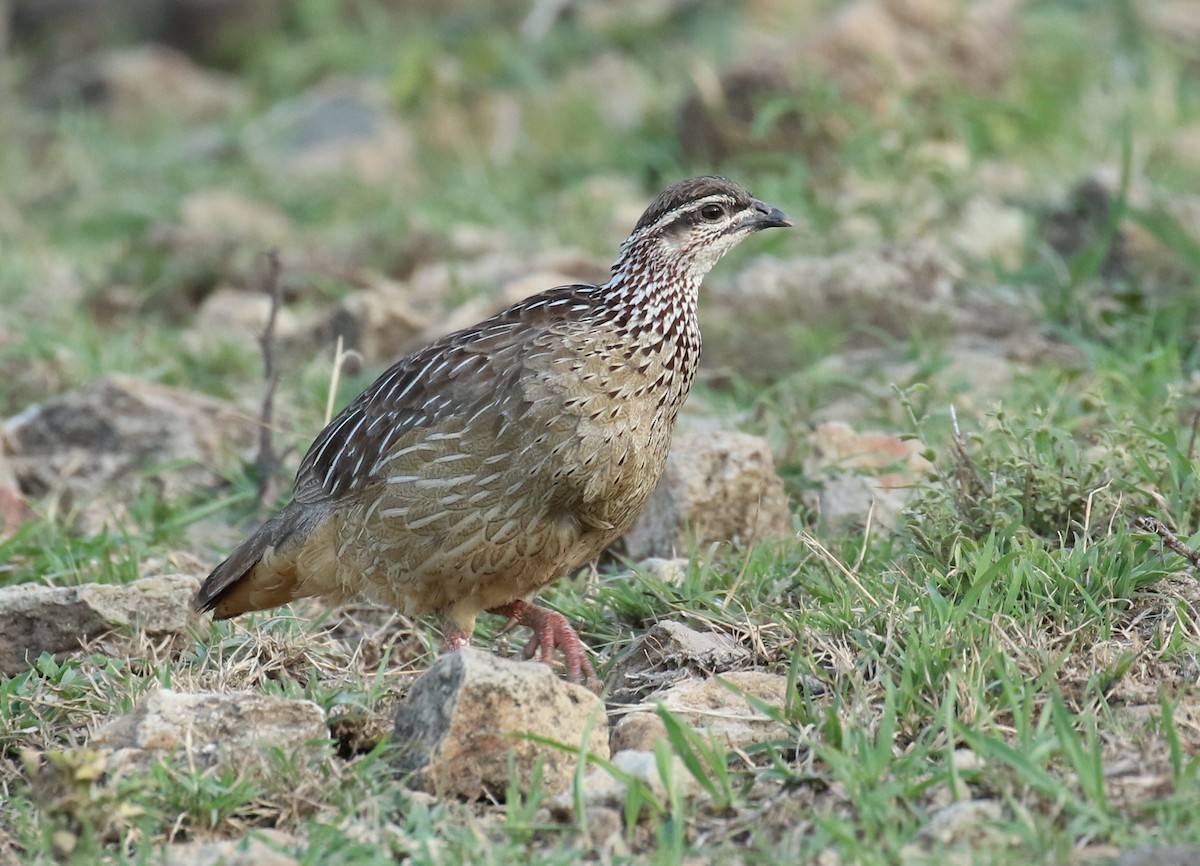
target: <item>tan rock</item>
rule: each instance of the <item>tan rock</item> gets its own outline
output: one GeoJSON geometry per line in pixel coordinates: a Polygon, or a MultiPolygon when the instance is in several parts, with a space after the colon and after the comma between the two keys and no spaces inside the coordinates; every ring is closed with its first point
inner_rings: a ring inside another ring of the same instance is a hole
{"type": "Polygon", "coordinates": [[[1011,75],[1020,38],[1016,14],[1017,0],[854,0],[841,6],[806,38],[808,53],[821,71],[838,85],[843,94],[856,101],[879,108],[894,91],[933,90],[950,84],[981,93],[996,93],[1011,75]]]}
{"type": "Polygon", "coordinates": [[[121,750],[158,751],[185,750],[190,758],[204,765],[258,765],[263,748],[276,748],[289,752],[329,738],[324,711],[314,703],[251,692],[225,693],[182,693],[167,689],[157,689],[147,694],[131,712],[110,720],[96,731],[88,745],[93,748],[121,750]]]}
{"type": "Polygon", "coordinates": [[[124,585],[89,584],[67,587],[56,587],[37,584],[20,584],[0,589],[0,675],[14,675],[24,670],[43,652],[57,654],[79,649],[81,643],[117,629],[132,628],[150,635],[183,634],[195,620],[189,604],[201,581],[190,574],[143,578],[124,585]]]}
{"type": "Polygon", "coordinates": [[[787,536],[793,527],[783,483],[775,470],[774,461],[765,438],[731,431],[684,433],[675,437],[664,473],[643,512],[619,542],[628,557],[639,560],[652,557],[669,558],[687,552],[693,540],[701,548],[718,541],[750,544],[761,539],[787,536]]]}
{"type": "Polygon", "coordinates": [[[620,718],[610,734],[609,743],[610,752],[615,755],[625,751],[653,752],[659,742],[667,739],[667,731],[665,723],[657,714],[643,711],[628,714],[620,718]]]}
{"type": "MultiPolygon", "coordinates": [[[[265,330],[271,314],[272,298],[264,292],[252,292],[221,285],[201,302],[187,336],[188,342],[197,346],[215,341],[245,346],[251,351],[258,352],[258,341],[265,330]]],[[[275,313],[274,334],[277,341],[295,340],[307,330],[298,317],[291,309],[281,306],[275,313]]]]}
{"type": "Polygon", "coordinates": [[[443,656],[413,684],[397,714],[393,742],[400,750],[399,767],[414,772],[413,783],[436,794],[472,800],[487,796],[503,796],[513,772],[522,791],[529,792],[536,768],[540,763],[543,788],[548,791],[564,790],[574,777],[581,745],[603,757],[608,757],[607,724],[603,703],[587,688],[561,680],[551,668],[538,662],[518,662],[469,648],[443,656]],[[527,734],[550,738],[568,747],[569,751],[521,738],[527,734]]]}
{"type": "MultiPolygon", "coordinates": [[[[781,712],[787,703],[788,677],[770,673],[746,670],[730,672],[709,678],[685,680],[650,696],[646,705],[660,705],[679,721],[693,727],[725,748],[740,749],[767,741],[795,739],[795,732],[754,707],[741,693],[754,698],[781,712]]],[[[625,719],[633,719],[635,714],[631,714],[625,719]]]]}
{"type": "Polygon", "coordinates": [[[185,229],[213,243],[250,242],[265,250],[285,243],[291,238],[294,230],[289,218],[276,208],[252,199],[232,190],[216,188],[199,190],[191,193],[182,200],[179,210],[180,222],[185,229]]]}
{"type": "Polygon", "coordinates": [[[431,328],[436,320],[430,313],[440,313],[440,303],[427,303],[422,310],[414,303],[412,290],[404,285],[391,280],[380,279],[368,288],[349,295],[340,305],[338,331],[351,334],[344,346],[358,350],[369,363],[390,363],[421,347],[424,334],[431,328]]]}
{"type": "Polygon", "coordinates": [[[170,845],[165,848],[165,866],[296,866],[300,861],[279,849],[303,850],[303,843],[277,831],[260,831],[239,839],[189,842],[170,845]]]}

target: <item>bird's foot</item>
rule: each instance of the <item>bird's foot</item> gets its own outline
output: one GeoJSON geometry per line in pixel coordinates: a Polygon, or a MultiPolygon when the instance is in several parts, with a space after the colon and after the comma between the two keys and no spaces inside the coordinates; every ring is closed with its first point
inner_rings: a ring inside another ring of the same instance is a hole
{"type": "Polygon", "coordinates": [[[469,646],[469,639],[465,634],[449,631],[444,634],[444,641],[449,652],[456,652],[469,646]]]}
{"type": "Polygon", "coordinates": [[[502,631],[507,631],[520,624],[533,629],[533,635],[523,648],[522,657],[528,660],[539,654],[541,662],[553,666],[555,648],[561,649],[565,660],[568,679],[573,682],[583,681],[586,686],[594,690],[599,683],[585,649],[578,635],[563,615],[540,606],[517,600],[496,608],[490,609],[490,613],[507,617],[508,621],[502,631]]]}

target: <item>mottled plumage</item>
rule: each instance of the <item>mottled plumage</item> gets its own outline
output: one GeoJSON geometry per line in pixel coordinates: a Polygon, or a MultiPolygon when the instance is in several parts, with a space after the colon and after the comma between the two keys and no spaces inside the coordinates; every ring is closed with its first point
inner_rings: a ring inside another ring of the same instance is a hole
{"type": "Polygon", "coordinates": [[[664,467],[675,418],[695,375],[701,346],[695,307],[701,278],[729,248],[758,228],[789,225],[785,216],[725,179],[704,176],[676,183],[654,199],[627,240],[606,284],[562,286],[537,294],[468,329],[453,333],[393,365],[321,432],[300,464],[292,501],[214,569],[202,586],[195,605],[222,618],[316,594],[338,600],[361,596],[413,615],[439,615],[451,648],[465,645],[480,611],[493,610],[536,629],[527,654],[541,646],[545,661],[556,644],[564,648],[572,677],[591,667],[563,618],[523,601],[548,583],[596,557],[632,522],[650,495],[664,467]]]}

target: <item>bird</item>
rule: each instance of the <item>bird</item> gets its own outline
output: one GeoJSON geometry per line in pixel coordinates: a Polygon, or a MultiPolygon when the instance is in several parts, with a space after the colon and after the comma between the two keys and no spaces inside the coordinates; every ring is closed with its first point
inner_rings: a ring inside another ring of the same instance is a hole
{"type": "Polygon", "coordinates": [[[556,286],[524,299],[473,326],[446,335],[390,366],[320,432],[300,462],[289,501],[208,574],[193,604],[218,620],[316,595],[336,603],[358,598],[393,607],[408,616],[437,618],[448,651],[466,648],[482,611],[507,617],[505,631],[522,624],[533,632],[521,655],[553,665],[555,650],[561,652],[569,681],[597,682],[583,643],[564,615],[530,601],[546,585],[594,560],[628,528],[648,500],[664,470],[675,420],[696,375],[702,345],[696,309],[703,276],[733,247],[758,230],[793,225],[782,211],[755,198],[739,184],[715,175],[677,181],[654,198],[622,245],[606,283],[556,286]]]}

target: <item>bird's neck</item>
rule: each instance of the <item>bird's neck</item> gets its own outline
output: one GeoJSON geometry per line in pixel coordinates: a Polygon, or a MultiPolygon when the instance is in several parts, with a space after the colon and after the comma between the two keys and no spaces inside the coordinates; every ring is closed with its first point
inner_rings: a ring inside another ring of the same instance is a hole
{"type": "Polygon", "coordinates": [[[626,246],[613,266],[611,277],[600,289],[609,304],[621,318],[640,328],[656,326],[669,333],[672,325],[684,326],[699,333],[696,324],[699,288],[703,275],[690,266],[689,262],[678,257],[664,260],[636,247],[626,246]]]}
{"type": "Polygon", "coordinates": [[[663,403],[671,405],[671,416],[687,394],[698,368],[701,340],[697,316],[697,301],[702,275],[677,258],[665,263],[646,257],[630,256],[627,248],[613,267],[612,278],[599,288],[627,345],[635,347],[634,352],[644,358],[656,357],[660,365],[671,372],[665,385],[671,394],[663,403]]]}

